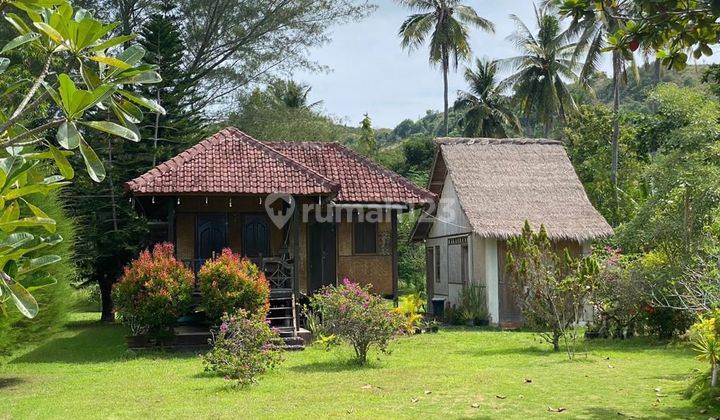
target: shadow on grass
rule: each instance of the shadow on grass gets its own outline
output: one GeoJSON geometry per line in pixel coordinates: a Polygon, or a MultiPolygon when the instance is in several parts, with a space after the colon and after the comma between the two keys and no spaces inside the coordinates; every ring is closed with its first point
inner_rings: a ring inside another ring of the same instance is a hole
{"type": "Polygon", "coordinates": [[[288,370],[301,373],[321,373],[336,372],[359,371],[383,368],[380,364],[374,363],[370,361],[365,365],[362,366],[353,360],[349,359],[347,360],[330,360],[317,362],[289,367],[288,370]]]}
{"type": "Polygon", "coordinates": [[[25,379],[17,377],[0,377],[0,390],[5,389],[10,389],[18,386],[27,382],[25,379]]]}
{"type": "Polygon", "coordinates": [[[126,329],[117,324],[110,324],[87,320],[69,322],[65,332],[30,351],[14,359],[9,363],[68,363],[79,364],[90,363],[117,362],[143,358],[154,359],[180,359],[197,357],[197,353],[158,350],[132,351],[128,350],[125,340],[126,329]]]}
{"type": "Polygon", "coordinates": [[[644,419],[671,418],[707,418],[707,413],[703,416],[700,412],[701,408],[688,408],[666,407],[659,406],[651,413],[638,416],[637,414],[610,407],[593,407],[585,409],[581,412],[581,417],[592,419],[600,419],[621,418],[625,417],[629,418],[644,419]]]}

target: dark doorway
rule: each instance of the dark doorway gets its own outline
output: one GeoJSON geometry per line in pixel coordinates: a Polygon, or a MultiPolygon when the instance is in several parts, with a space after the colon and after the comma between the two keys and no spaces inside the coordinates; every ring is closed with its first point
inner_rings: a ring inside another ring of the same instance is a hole
{"type": "Polygon", "coordinates": [[[309,269],[308,292],[313,293],[325,285],[330,285],[335,284],[336,276],[336,225],[333,223],[310,222],[309,227],[309,242],[308,251],[309,269]]]}
{"type": "Polygon", "coordinates": [[[198,261],[197,267],[199,268],[205,261],[221,253],[223,248],[227,247],[227,238],[228,222],[227,215],[223,214],[206,214],[197,216],[196,253],[196,258],[198,261]]]}
{"type": "Polygon", "coordinates": [[[244,216],[242,235],[242,251],[243,255],[253,259],[261,257],[268,257],[270,253],[270,248],[269,227],[267,217],[260,214],[249,214],[244,216]]]}
{"type": "Polygon", "coordinates": [[[520,324],[524,321],[521,310],[513,293],[510,281],[509,275],[506,269],[506,254],[507,250],[505,241],[498,241],[497,246],[498,267],[499,309],[500,310],[499,319],[499,323],[520,324]]]}

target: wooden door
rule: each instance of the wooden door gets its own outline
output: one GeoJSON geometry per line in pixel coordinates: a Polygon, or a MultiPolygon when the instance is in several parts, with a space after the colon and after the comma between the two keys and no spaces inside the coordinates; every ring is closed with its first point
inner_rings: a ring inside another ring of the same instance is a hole
{"type": "Polygon", "coordinates": [[[513,323],[518,324],[523,322],[522,314],[509,282],[510,279],[506,269],[506,254],[507,250],[505,241],[498,241],[497,246],[498,267],[499,295],[500,323],[513,323]]]}
{"type": "Polygon", "coordinates": [[[252,259],[270,256],[270,233],[268,221],[266,216],[261,214],[248,214],[243,216],[242,241],[242,254],[252,259]]]}
{"type": "Polygon", "coordinates": [[[309,273],[308,286],[308,292],[313,293],[324,286],[335,284],[336,278],[336,225],[332,223],[311,222],[309,225],[308,246],[309,273]]]}
{"type": "Polygon", "coordinates": [[[228,227],[227,215],[223,214],[206,214],[202,215],[198,215],[196,221],[196,259],[198,262],[197,267],[200,267],[205,261],[221,253],[222,249],[228,246],[227,241],[227,225],[228,227]]]}

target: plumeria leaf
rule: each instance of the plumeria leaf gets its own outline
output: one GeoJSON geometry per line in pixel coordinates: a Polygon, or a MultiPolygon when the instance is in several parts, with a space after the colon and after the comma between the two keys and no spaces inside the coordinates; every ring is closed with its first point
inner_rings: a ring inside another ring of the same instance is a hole
{"type": "Polygon", "coordinates": [[[66,156],[57,148],[53,146],[50,146],[50,150],[53,158],[64,179],[71,180],[74,176],[74,170],[72,166],[69,162],[66,156]]]}
{"type": "Polygon", "coordinates": [[[10,295],[15,305],[22,314],[28,318],[33,318],[37,315],[39,308],[36,300],[25,288],[10,277],[4,273],[0,273],[0,281],[4,282],[5,289],[10,295]]]}
{"type": "Polygon", "coordinates": [[[136,133],[129,129],[121,125],[112,122],[106,121],[82,121],[79,123],[92,128],[101,131],[136,142],[140,141],[140,137],[136,133]]]}
{"type": "Polygon", "coordinates": [[[89,176],[96,182],[102,182],[106,175],[105,169],[102,163],[93,149],[86,143],[84,139],[80,139],[80,152],[84,159],[89,176]]]}
{"type": "Polygon", "coordinates": [[[59,128],[56,135],[56,138],[59,144],[64,148],[70,150],[77,148],[80,144],[83,139],[81,134],[77,129],[74,123],[70,121],[65,121],[59,128]]]}
{"type": "Polygon", "coordinates": [[[33,32],[30,32],[23,35],[18,36],[9,42],[0,50],[0,54],[5,53],[14,49],[26,43],[31,42],[39,38],[41,36],[37,33],[33,32]]]}

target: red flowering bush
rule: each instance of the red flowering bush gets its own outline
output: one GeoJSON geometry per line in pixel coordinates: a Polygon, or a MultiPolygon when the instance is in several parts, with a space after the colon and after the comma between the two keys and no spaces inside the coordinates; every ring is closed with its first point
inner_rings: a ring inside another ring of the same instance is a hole
{"type": "Polygon", "coordinates": [[[124,273],[119,282],[114,285],[112,294],[116,312],[123,322],[130,326],[132,333],[136,335],[144,334],[161,335],[170,333],[177,318],[189,310],[192,302],[193,273],[174,257],[174,246],[168,243],[154,245],[152,252],[145,250],[124,269],[124,273]]]}
{"type": "Polygon", "coordinates": [[[214,372],[230,380],[237,380],[242,387],[256,381],[256,377],[279,364],[282,360],[282,340],[276,331],[272,330],[264,318],[257,313],[253,314],[240,309],[235,315],[223,315],[218,330],[214,333],[212,350],[202,356],[206,371],[214,372]]]}
{"type": "Polygon", "coordinates": [[[207,261],[201,268],[198,274],[198,279],[203,307],[209,320],[215,322],[220,321],[223,314],[228,313],[232,314],[241,308],[251,314],[257,314],[264,318],[268,311],[270,290],[268,282],[264,275],[255,264],[225,248],[217,258],[207,261]]]}
{"type": "Polygon", "coordinates": [[[368,351],[372,346],[376,346],[381,352],[386,353],[388,345],[392,339],[402,332],[405,322],[405,317],[392,310],[381,297],[370,293],[370,286],[364,287],[352,282],[346,278],[341,285],[325,287],[311,298],[311,304],[314,310],[320,315],[323,331],[329,336],[348,342],[354,349],[357,362],[362,365],[366,364],[368,351]]]}

